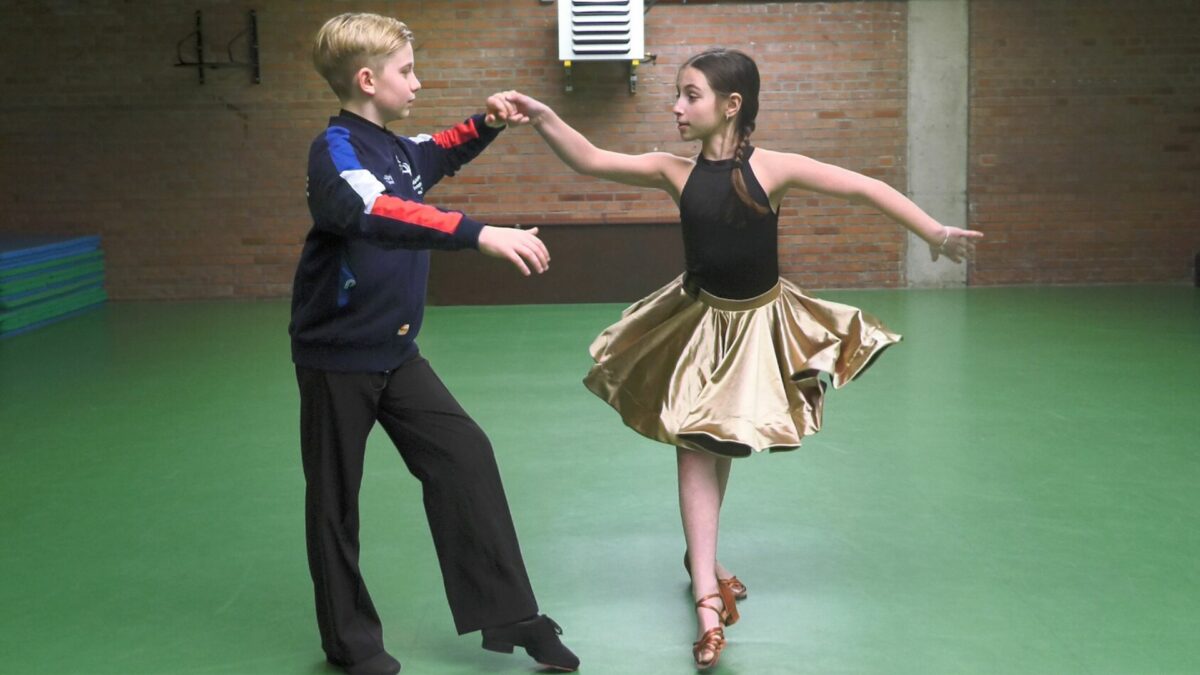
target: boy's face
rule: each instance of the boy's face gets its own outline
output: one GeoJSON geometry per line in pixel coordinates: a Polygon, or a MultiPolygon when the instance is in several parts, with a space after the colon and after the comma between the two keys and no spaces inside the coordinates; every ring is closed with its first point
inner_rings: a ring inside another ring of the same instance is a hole
{"type": "Polygon", "coordinates": [[[372,98],[375,107],[382,117],[384,122],[405,118],[409,115],[416,93],[421,87],[414,70],[415,65],[412,44],[408,43],[400,50],[381,60],[378,69],[373,70],[374,92],[372,98]]]}

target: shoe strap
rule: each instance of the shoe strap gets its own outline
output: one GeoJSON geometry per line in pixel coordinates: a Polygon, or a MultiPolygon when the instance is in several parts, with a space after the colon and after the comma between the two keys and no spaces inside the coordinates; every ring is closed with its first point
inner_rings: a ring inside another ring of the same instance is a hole
{"type": "Polygon", "coordinates": [[[722,627],[716,627],[706,631],[697,641],[693,643],[693,656],[699,666],[706,667],[710,665],[718,658],[720,653],[726,645],[726,640],[722,627]],[[708,661],[702,664],[699,660],[699,655],[705,651],[712,652],[712,658],[708,661]]]}
{"type": "Polygon", "coordinates": [[[718,645],[723,645],[726,641],[722,627],[714,627],[706,631],[693,645],[698,646],[705,645],[709,643],[714,643],[718,645]]]}
{"type": "Polygon", "coordinates": [[[737,576],[733,576],[728,578],[717,578],[718,584],[726,585],[732,588],[741,587],[745,588],[744,585],[737,576]]]}
{"type": "Polygon", "coordinates": [[[728,612],[724,607],[724,601],[720,593],[714,593],[702,597],[696,601],[695,607],[700,608],[707,609],[716,613],[722,624],[726,622],[728,616],[728,612]],[[713,599],[717,599],[722,601],[722,607],[718,608],[711,605],[707,601],[713,599]]]}

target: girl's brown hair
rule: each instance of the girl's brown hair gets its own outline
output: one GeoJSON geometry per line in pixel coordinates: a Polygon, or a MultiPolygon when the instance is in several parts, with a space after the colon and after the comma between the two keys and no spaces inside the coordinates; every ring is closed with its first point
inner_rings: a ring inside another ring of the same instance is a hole
{"type": "Polygon", "coordinates": [[[745,53],[735,49],[711,48],[691,57],[681,66],[680,70],[690,67],[698,70],[704,75],[715,94],[724,98],[736,92],[742,97],[742,104],[735,123],[738,142],[734,159],[734,169],[731,173],[731,180],[741,207],[735,215],[736,222],[744,222],[747,209],[759,215],[764,215],[770,212],[769,208],[755,201],[748,192],[742,170],[746,152],[750,145],[750,137],[755,129],[759,105],[760,78],[756,63],[745,53]]]}

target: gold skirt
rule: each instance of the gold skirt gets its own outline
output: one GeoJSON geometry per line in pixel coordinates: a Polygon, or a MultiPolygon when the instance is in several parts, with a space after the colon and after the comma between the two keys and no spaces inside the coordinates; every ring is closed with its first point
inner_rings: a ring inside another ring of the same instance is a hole
{"type": "Polygon", "coordinates": [[[838,389],[863,372],[884,349],[902,339],[876,319],[854,307],[808,297],[785,278],[763,295],[743,300],[722,299],[701,291],[694,297],[685,290],[682,276],[625,310],[620,321],[603,331],[589,347],[595,363],[584,380],[586,387],[618,411],[625,424],[646,437],[675,446],[731,457],[744,457],[761,450],[791,450],[800,446],[803,438],[820,430],[825,382],[819,377],[823,372],[838,389]]]}

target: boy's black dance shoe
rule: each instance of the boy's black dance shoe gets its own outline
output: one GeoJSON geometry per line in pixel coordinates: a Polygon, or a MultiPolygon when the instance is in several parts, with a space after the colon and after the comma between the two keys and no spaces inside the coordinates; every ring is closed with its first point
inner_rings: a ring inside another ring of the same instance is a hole
{"type": "Polygon", "coordinates": [[[538,615],[532,618],[495,628],[486,628],[482,630],[482,645],[484,649],[511,654],[515,645],[524,647],[527,653],[542,666],[569,672],[579,669],[580,660],[561,641],[558,636],[562,634],[562,628],[547,615],[538,615]]]}
{"type": "Polygon", "coordinates": [[[372,657],[353,664],[345,664],[330,660],[328,661],[350,675],[394,675],[401,671],[401,663],[385,651],[372,657]]]}

